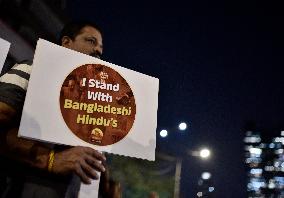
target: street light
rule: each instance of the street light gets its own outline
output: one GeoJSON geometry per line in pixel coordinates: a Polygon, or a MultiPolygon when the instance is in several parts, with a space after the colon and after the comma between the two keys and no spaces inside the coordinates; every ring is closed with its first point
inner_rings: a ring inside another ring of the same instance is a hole
{"type": "Polygon", "coordinates": [[[179,124],[179,130],[183,130],[181,131],[186,130],[187,126],[188,125],[184,122],[183,122],[179,124]]]}
{"type": "Polygon", "coordinates": [[[160,135],[163,139],[164,138],[168,135],[168,131],[166,130],[162,130],[160,131],[160,135]]]}
{"type": "MultiPolygon", "coordinates": [[[[182,167],[182,158],[177,158],[176,166],[175,179],[174,197],[175,198],[179,198],[180,188],[181,169],[182,167]]],[[[210,150],[209,150],[205,148],[199,151],[199,153],[198,155],[198,151],[192,151],[188,150],[187,153],[189,155],[195,157],[200,157],[204,159],[209,157],[210,155],[210,150]]],[[[208,178],[208,180],[211,176],[211,174],[207,172],[206,171],[204,176],[208,178]]],[[[201,195],[202,197],[202,194],[201,195]]]]}
{"type": "MultiPolygon", "coordinates": [[[[181,177],[182,161],[183,161],[182,157],[171,157],[176,160],[175,174],[174,191],[174,198],[179,198],[180,196],[180,181],[181,177]]],[[[210,154],[210,150],[206,148],[204,148],[199,151],[197,150],[191,151],[193,150],[188,150],[186,149],[187,154],[191,156],[205,159],[209,158],[210,154]]],[[[184,122],[183,122],[178,125],[179,130],[183,131],[187,129],[187,124],[184,122]]],[[[161,130],[160,132],[160,136],[164,138],[168,135],[168,131],[166,130],[161,130]]],[[[198,196],[203,196],[202,193],[203,192],[199,192],[198,196]]],[[[205,175],[205,177],[207,177],[209,179],[211,175],[205,175]]],[[[209,189],[213,191],[215,189],[213,189],[211,188],[209,189]]]]}
{"type": "Polygon", "coordinates": [[[206,148],[202,149],[201,149],[199,154],[201,158],[206,159],[210,156],[210,150],[209,150],[206,148]]]}

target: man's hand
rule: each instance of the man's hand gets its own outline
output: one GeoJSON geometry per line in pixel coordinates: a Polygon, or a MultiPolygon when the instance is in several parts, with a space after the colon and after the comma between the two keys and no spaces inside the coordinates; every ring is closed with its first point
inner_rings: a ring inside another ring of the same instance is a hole
{"type": "Polygon", "coordinates": [[[100,171],[104,172],[106,170],[105,169],[101,162],[106,160],[103,154],[91,148],[87,147],[84,147],[78,146],[56,153],[55,152],[55,156],[52,171],[53,172],[57,174],[67,174],[73,172],[77,174],[85,184],[90,184],[91,182],[90,178],[93,179],[98,179],[99,177],[96,171],[100,171]]]}
{"type": "Polygon", "coordinates": [[[4,126],[8,124],[13,121],[13,119],[16,113],[16,110],[10,106],[5,103],[1,102],[0,103],[0,127],[4,126]]]}
{"type": "MultiPolygon", "coordinates": [[[[88,147],[84,147],[78,146],[65,149],[60,152],[56,152],[55,155],[52,170],[53,173],[59,174],[66,175],[70,173],[75,173],[80,177],[83,182],[87,184],[91,183],[91,179],[98,179],[98,175],[96,171],[105,171],[104,165],[100,162],[105,161],[104,155],[97,151],[88,147]]],[[[39,142],[32,140],[23,139],[17,137],[18,130],[19,129],[15,128],[8,131],[6,137],[5,143],[0,145],[0,154],[5,155],[13,159],[29,164],[30,166],[38,168],[43,170],[47,170],[47,166],[49,155],[50,148],[43,144],[39,142]]]]}

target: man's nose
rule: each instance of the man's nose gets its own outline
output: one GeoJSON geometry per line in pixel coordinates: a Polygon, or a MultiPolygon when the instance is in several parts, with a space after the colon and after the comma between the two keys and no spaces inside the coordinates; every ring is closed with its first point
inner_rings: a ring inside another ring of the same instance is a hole
{"type": "Polygon", "coordinates": [[[101,55],[102,55],[103,51],[102,47],[99,45],[98,44],[95,48],[95,52],[96,50],[98,54],[101,55]]]}
{"type": "Polygon", "coordinates": [[[93,53],[91,55],[96,57],[99,58],[101,57],[102,53],[102,49],[97,47],[96,46],[93,50],[93,53]]]}

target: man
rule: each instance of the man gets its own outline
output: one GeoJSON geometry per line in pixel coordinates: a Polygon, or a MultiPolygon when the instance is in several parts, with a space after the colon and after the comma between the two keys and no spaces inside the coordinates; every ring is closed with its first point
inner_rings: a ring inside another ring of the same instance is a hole
{"type": "MultiPolygon", "coordinates": [[[[17,137],[20,116],[22,110],[28,83],[29,76],[31,71],[31,66],[26,64],[18,64],[12,68],[9,72],[0,78],[0,152],[2,160],[1,164],[2,174],[8,174],[8,187],[1,197],[38,197],[42,198],[47,197],[75,197],[78,192],[78,185],[71,184],[77,181],[74,175],[78,176],[83,183],[90,184],[92,179],[98,179],[98,175],[96,171],[106,171],[101,162],[106,158],[99,152],[91,148],[78,146],[66,148],[67,147],[60,148],[50,144],[46,144],[35,141],[23,139],[17,137]],[[2,165],[6,165],[4,169],[2,165]]],[[[81,22],[77,23],[71,23],[65,26],[62,31],[60,37],[60,44],[64,47],[96,57],[100,57],[103,49],[102,42],[102,36],[96,25],[86,22],[81,22]]]]}

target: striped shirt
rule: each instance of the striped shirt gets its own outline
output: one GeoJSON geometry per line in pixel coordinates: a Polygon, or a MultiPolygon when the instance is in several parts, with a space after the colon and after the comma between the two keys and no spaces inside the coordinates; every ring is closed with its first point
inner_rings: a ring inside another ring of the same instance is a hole
{"type": "Polygon", "coordinates": [[[30,75],[32,68],[32,66],[27,64],[15,64],[9,72],[0,77],[0,102],[3,102],[7,104],[13,108],[19,113],[22,111],[23,106],[27,89],[30,75]]]}

